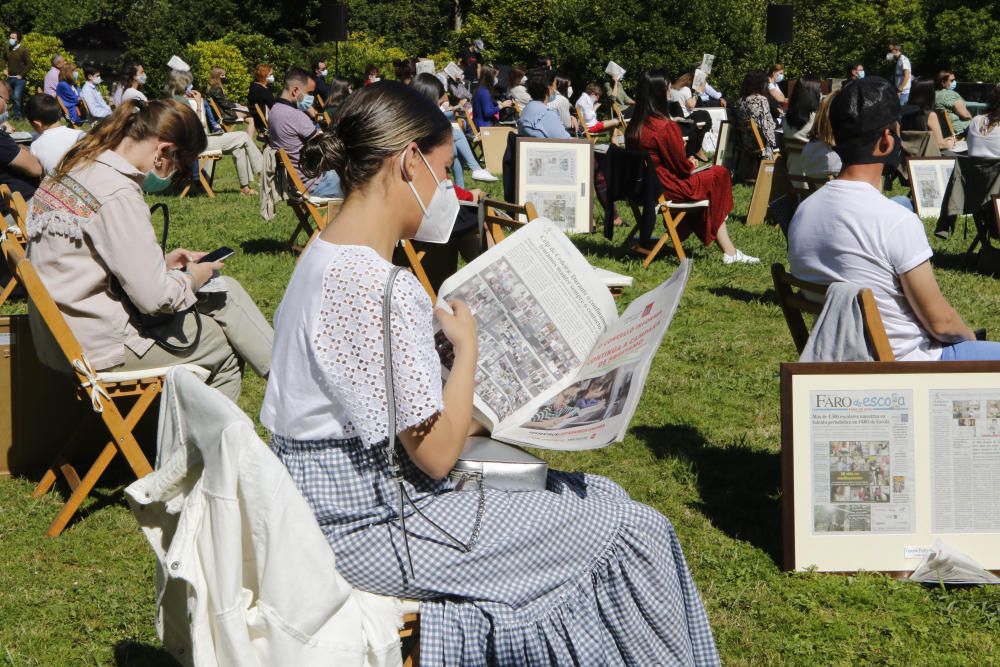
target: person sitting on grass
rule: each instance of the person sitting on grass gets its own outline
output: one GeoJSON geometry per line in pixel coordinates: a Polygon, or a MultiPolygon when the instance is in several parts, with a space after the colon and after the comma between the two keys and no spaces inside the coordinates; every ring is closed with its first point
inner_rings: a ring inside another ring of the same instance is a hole
{"type": "Polygon", "coordinates": [[[822,284],[845,282],[872,289],[895,359],[903,361],[936,360],[1000,360],[1000,343],[981,341],[942,294],[929,261],[932,255],[923,223],[913,212],[885,197],[881,191],[883,168],[896,166],[902,154],[899,133],[900,104],[897,92],[889,82],[876,76],[850,82],[839,91],[831,106],[830,118],[843,167],[838,178],[824,185],[800,204],[789,226],[788,258],[792,274],[801,279],[822,284]]]}
{"type": "Polygon", "coordinates": [[[30,97],[25,106],[25,116],[38,136],[31,144],[30,152],[38,159],[46,174],[51,175],[67,152],[85,133],[81,130],[68,127],[63,123],[61,109],[57,101],[49,95],[38,94],[30,97]]]}
{"type": "Polygon", "coordinates": [[[735,247],[729,238],[726,220],[733,207],[731,179],[728,169],[718,165],[695,172],[696,159],[687,155],[680,127],[669,117],[669,101],[670,79],[662,70],[650,70],[641,75],[634,113],[626,131],[626,146],[631,150],[646,152],[654,166],[665,196],[671,200],[686,202],[708,199],[710,205],[703,211],[690,211],[686,219],[688,226],[706,246],[715,241],[722,250],[724,264],[758,264],[760,259],[744,253],[735,247]]]}
{"type": "Polygon", "coordinates": [[[612,131],[620,122],[616,119],[602,121],[598,120],[597,111],[600,106],[600,101],[602,94],[602,87],[595,83],[589,83],[584,92],[578,98],[575,106],[579,110],[584,126],[589,133],[596,134],[612,131]]]}

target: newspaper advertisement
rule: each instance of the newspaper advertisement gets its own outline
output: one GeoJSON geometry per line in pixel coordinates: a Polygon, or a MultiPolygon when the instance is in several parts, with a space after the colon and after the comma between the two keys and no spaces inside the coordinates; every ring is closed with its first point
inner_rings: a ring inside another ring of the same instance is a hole
{"type": "Polygon", "coordinates": [[[811,449],[812,459],[814,534],[835,533],[857,533],[878,534],[911,533],[915,531],[915,508],[913,399],[911,390],[833,391],[810,391],[811,449]]]}
{"type": "Polygon", "coordinates": [[[575,193],[563,191],[540,191],[536,190],[528,193],[524,199],[533,203],[539,216],[553,221],[565,232],[575,232],[576,220],[576,205],[577,199],[575,193]]]}
{"type": "Polygon", "coordinates": [[[528,176],[533,187],[548,186],[571,186],[577,183],[576,166],[576,154],[573,150],[542,149],[532,151],[528,159],[528,176]]]}
{"type": "MultiPolygon", "coordinates": [[[[454,274],[439,289],[439,306],[446,309],[448,301],[463,300],[477,320],[479,349],[475,381],[474,405],[477,417],[499,440],[555,449],[587,449],[610,444],[622,438],[639,398],[651,361],[680,299],[690,267],[686,262],[670,281],[634,301],[620,319],[611,294],[586,259],[553,222],[539,217],[454,274]]],[[[453,359],[451,345],[439,330],[436,339],[445,377],[453,359]]]]}
{"type": "Polygon", "coordinates": [[[1000,391],[964,390],[930,391],[931,425],[931,466],[932,532],[972,533],[1000,531],[1000,391]]]}

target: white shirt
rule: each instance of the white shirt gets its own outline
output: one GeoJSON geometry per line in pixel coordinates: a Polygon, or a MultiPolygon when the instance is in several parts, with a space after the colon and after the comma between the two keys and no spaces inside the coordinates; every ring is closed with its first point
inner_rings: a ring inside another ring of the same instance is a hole
{"type": "Polygon", "coordinates": [[[86,105],[91,117],[95,119],[105,118],[113,112],[102,96],[100,92],[91,81],[87,81],[83,86],[81,90],[81,96],[86,105]]]}
{"type": "Polygon", "coordinates": [[[135,88],[129,88],[122,93],[121,100],[120,104],[122,104],[132,99],[137,99],[143,102],[149,101],[148,100],[144,93],[135,88]]]}
{"type": "Polygon", "coordinates": [[[688,117],[692,111],[688,107],[687,102],[693,96],[690,87],[685,86],[680,89],[676,89],[670,86],[669,93],[669,100],[678,102],[682,110],[684,117],[688,117]]]}
{"type": "Polygon", "coordinates": [[[598,122],[594,105],[595,103],[593,99],[589,93],[585,92],[579,96],[575,106],[580,110],[583,119],[584,125],[588,128],[592,127],[598,122]]]}
{"type": "Polygon", "coordinates": [[[902,291],[899,278],[933,256],[923,225],[915,214],[887,198],[869,184],[855,181],[836,180],[827,184],[800,204],[790,224],[788,254],[792,274],[801,279],[822,284],[845,282],[872,289],[896,360],[907,361],[940,359],[941,346],[925,332],[902,291]]]}
{"type": "Polygon", "coordinates": [[[86,133],[78,129],[74,129],[64,126],[60,126],[45,130],[41,135],[30,144],[30,153],[36,157],[41,164],[46,174],[51,175],[69,149],[86,133]]]}
{"type": "Polygon", "coordinates": [[[1000,159],[1000,126],[988,131],[989,121],[988,116],[982,115],[975,118],[968,127],[967,135],[968,153],[969,157],[979,157],[1000,159]]]}
{"type": "MultiPolygon", "coordinates": [[[[262,424],[275,434],[299,440],[321,440],[360,437],[365,446],[373,446],[386,439],[388,417],[385,384],[382,326],[383,293],[391,265],[369,247],[338,245],[315,238],[296,267],[274,319],[275,332],[270,375],[260,415],[262,424]]],[[[396,278],[392,298],[392,350],[398,433],[420,423],[443,409],[440,359],[435,349],[432,306],[427,294],[413,274],[403,271],[396,278]]]]}
{"type": "Polygon", "coordinates": [[[812,178],[821,178],[826,176],[839,174],[842,167],[842,163],[840,158],[833,148],[824,142],[815,139],[810,141],[802,150],[798,163],[800,172],[804,176],[812,178]]]}
{"type": "Polygon", "coordinates": [[[907,56],[900,54],[896,60],[894,83],[898,91],[904,76],[904,71],[911,72],[911,75],[901,93],[905,94],[910,92],[912,81],[912,75],[911,64],[907,56]]]}
{"type": "Polygon", "coordinates": [[[565,128],[570,129],[572,125],[570,110],[571,106],[568,98],[558,92],[554,99],[548,102],[546,106],[551,109],[555,110],[559,114],[561,122],[565,128]]]}

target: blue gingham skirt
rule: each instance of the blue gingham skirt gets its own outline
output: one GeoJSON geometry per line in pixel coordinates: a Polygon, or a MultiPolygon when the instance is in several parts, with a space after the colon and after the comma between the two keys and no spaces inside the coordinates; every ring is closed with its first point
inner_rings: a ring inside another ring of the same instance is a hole
{"type": "MultiPolygon", "coordinates": [[[[600,476],[550,471],[547,491],[510,493],[487,488],[480,532],[470,552],[460,550],[406,506],[406,524],[415,577],[410,580],[398,517],[398,496],[380,448],[365,448],[356,440],[301,442],[273,436],[272,447],[313,510],[336,555],[338,570],[353,586],[373,593],[421,600],[421,663],[428,666],[525,665],[710,665],[720,664],[710,626],[671,522],[652,508],[632,501],[620,486],[600,476]]],[[[407,460],[404,469],[408,492],[425,515],[464,542],[472,538],[480,501],[479,491],[456,491],[452,482],[431,480],[407,460]]]]}

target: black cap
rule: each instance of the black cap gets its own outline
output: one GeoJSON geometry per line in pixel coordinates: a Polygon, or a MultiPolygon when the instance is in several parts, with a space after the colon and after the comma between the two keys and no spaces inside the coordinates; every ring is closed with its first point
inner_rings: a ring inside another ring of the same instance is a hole
{"type": "Polygon", "coordinates": [[[830,113],[830,121],[837,146],[862,143],[873,141],[881,130],[900,120],[901,109],[897,93],[891,84],[883,78],[873,76],[851,81],[842,87],[831,104],[830,113]]]}

